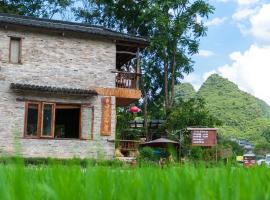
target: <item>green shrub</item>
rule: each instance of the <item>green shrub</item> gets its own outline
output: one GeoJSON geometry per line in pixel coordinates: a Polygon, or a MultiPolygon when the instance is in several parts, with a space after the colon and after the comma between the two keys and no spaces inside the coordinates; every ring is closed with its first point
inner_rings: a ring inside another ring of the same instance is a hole
{"type": "Polygon", "coordinates": [[[85,168],[89,166],[103,166],[116,167],[120,167],[124,165],[124,163],[118,160],[112,159],[114,160],[105,160],[87,159],[83,159],[77,158],[67,159],[47,158],[30,158],[10,157],[0,157],[0,164],[9,165],[7,164],[12,164],[20,162],[25,166],[29,166],[33,165],[36,166],[59,165],[74,166],[72,165],[79,166],[85,168]]]}
{"type": "Polygon", "coordinates": [[[140,159],[147,161],[147,160],[150,161],[154,161],[158,160],[156,155],[155,154],[154,149],[153,149],[149,147],[144,147],[139,150],[140,154],[140,159]]]}

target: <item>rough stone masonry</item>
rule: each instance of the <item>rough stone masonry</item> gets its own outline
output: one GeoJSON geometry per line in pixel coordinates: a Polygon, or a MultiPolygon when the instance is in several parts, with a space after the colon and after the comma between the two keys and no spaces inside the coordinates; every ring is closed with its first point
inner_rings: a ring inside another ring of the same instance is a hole
{"type": "Polygon", "coordinates": [[[67,37],[58,34],[35,31],[25,28],[11,29],[0,28],[0,136],[0,151],[1,155],[13,155],[18,152],[25,157],[47,157],[68,158],[75,157],[86,158],[84,157],[93,158],[102,157],[108,159],[112,158],[114,154],[114,143],[108,142],[108,139],[115,139],[115,126],[116,122],[115,115],[115,97],[112,97],[112,115],[111,119],[112,133],[110,136],[100,136],[101,116],[101,96],[97,95],[92,97],[74,97],[67,95],[59,95],[43,94],[24,92],[16,92],[10,89],[10,83],[16,83],[51,86],[70,88],[78,88],[85,89],[97,87],[111,88],[115,87],[115,75],[110,71],[115,70],[116,62],[116,45],[111,40],[76,37],[67,37]],[[91,104],[94,108],[94,131],[92,140],[68,139],[29,139],[23,137],[25,112],[25,103],[22,99],[29,99],[35,101],[55,102],[66,103],[91,104]],[[22,38],[21,49],[21,64],[13,64],[9,63],[10,37],[17,37],[22,38]]]}

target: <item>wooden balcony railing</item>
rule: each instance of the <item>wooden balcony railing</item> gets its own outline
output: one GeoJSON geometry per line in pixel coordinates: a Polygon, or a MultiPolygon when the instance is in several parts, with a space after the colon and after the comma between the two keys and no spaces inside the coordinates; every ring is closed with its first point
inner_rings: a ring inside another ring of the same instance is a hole
{"type": "Polygon", "coordinates": [[[135,89],[139,89],[139,79],[141,75],[140,73],[127,72],[123,71],[114,71],[112,72],[116,74],[116,87],[121,88],[135,89]]]}

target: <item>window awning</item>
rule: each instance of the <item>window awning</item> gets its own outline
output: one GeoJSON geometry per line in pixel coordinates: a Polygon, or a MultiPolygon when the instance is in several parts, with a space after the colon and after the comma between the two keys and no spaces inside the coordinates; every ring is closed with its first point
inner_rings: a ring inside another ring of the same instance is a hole
{"type": "Polygon", "coordinates": [[[90,96],[97,95],[99,94],[95,91],[97,90],[86,89],[70,88],[57,87],[49,86],[36,85],[30,84],[12,83],[11,83],[10,87],[12,90],[23,91],[33,92],[48,93],[59,94],[63,95],[67,95],[86,96],[90,96]]]}

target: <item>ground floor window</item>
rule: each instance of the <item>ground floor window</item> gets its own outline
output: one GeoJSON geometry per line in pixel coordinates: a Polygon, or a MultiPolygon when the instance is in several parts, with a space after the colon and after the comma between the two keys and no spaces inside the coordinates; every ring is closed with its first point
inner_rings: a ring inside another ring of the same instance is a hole
{"type": "Polygon", "coordinates": [[[40,105],[37,103],[29,103],[28,105],[27,103],[26,116],[26,131],[27,135],[33,136],[37,136],[38,134],[39,115],[40,111],[40,105]]]}
{"type": "Polygon", "coordinates": [[[44,137],[53,137],[54,135],[54,125],[55,111],[55,104],[42,103],[42,126],[41,135],[44,137]]]}
{"type": "Polygon", "coordinates": [[[94,108],[89,105],[81,105],[61,104],[42,102],[27,102],[25,112],[25,137],[38,138],[53,138],[88,139],[93,139],[94,113],[94,108]]]}
{"type": "Polygon", "coordinates": [[[56,108],[55,123],[55,137],[58,138],[79,138],[80,126],[79,127],[80,121],[80,108],[68,108],[68,107],[64,109],[62,108],[56,108]]]}

